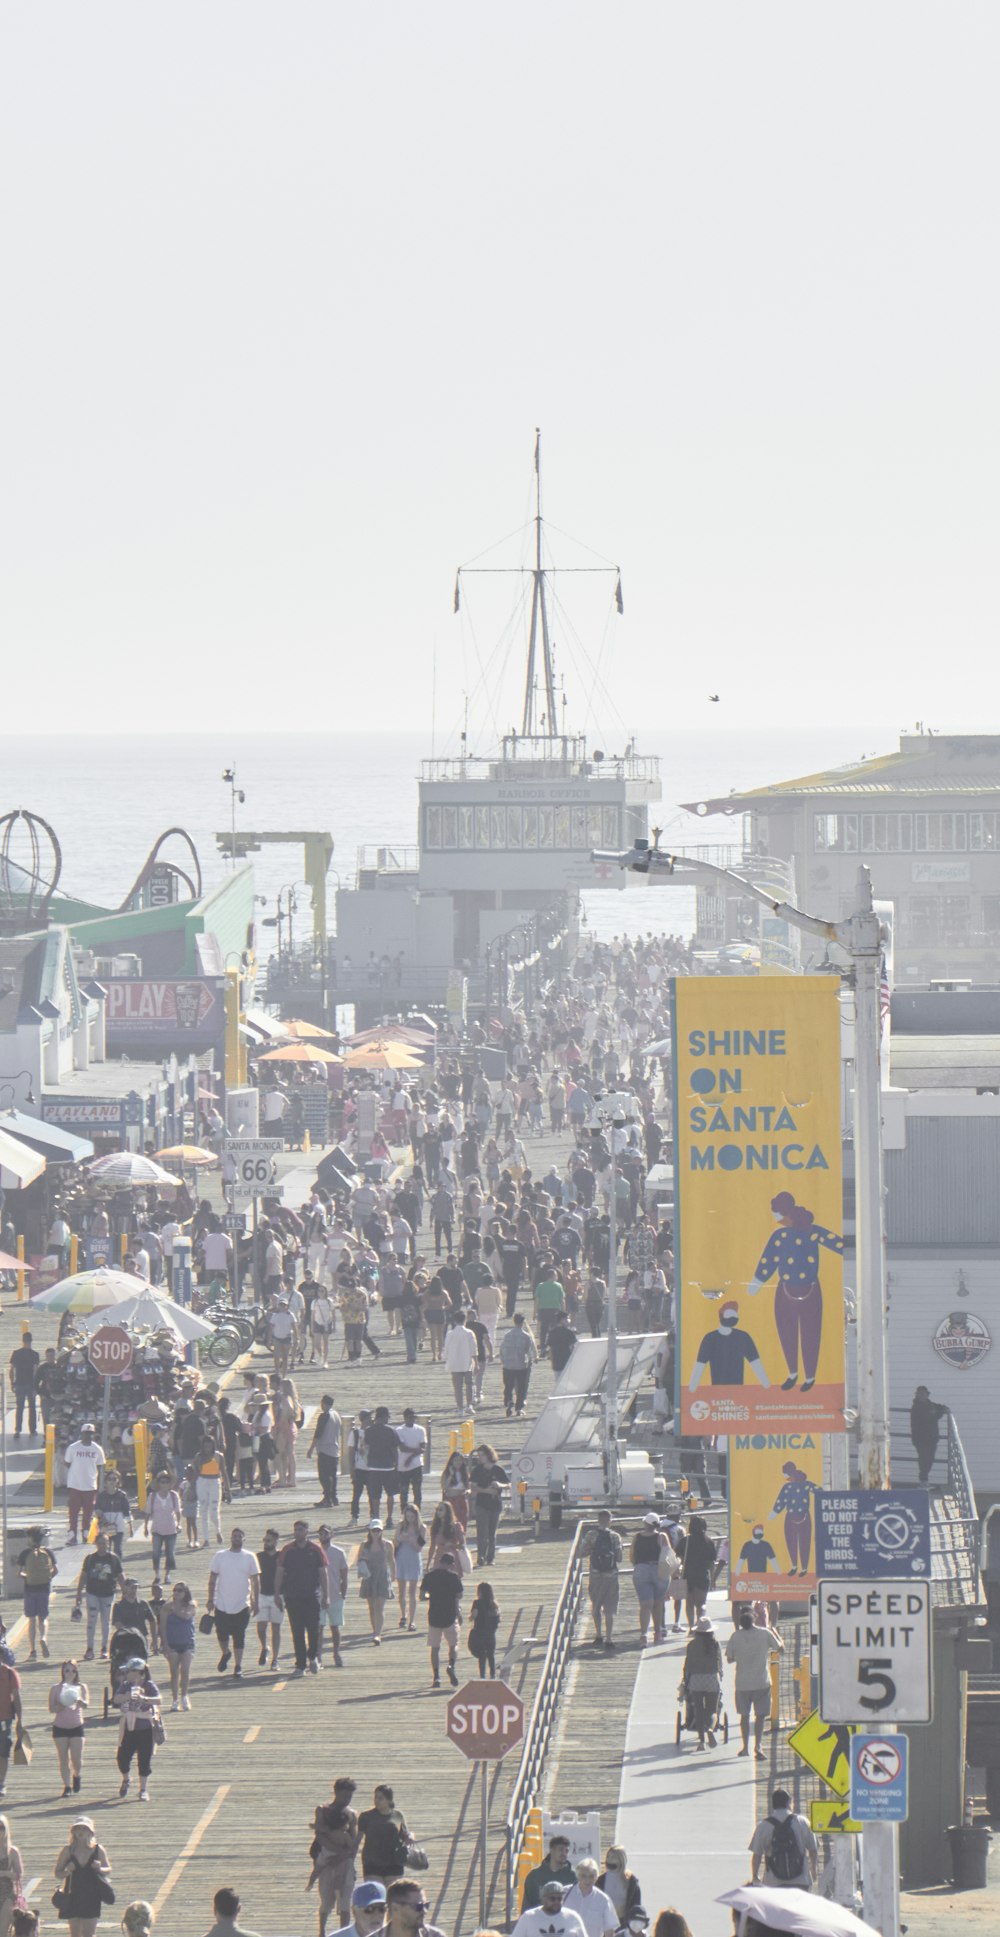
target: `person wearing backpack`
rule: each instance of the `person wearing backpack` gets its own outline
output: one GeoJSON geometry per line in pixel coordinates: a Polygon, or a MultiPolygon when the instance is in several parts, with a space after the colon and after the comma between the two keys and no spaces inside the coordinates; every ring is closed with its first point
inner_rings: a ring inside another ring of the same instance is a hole
{"type": "Polygon", "coordinates": [[[612,1526],[612,1516],[609,1510],[601,1509],[597,1517],[597,1526],[585,1533],[583,1547],[589,1561],[588,1592],[595,1628],[595,1646],[613,1648],[612,1629],[619,1602],[619,1569],[623,1554],[623,1542],[612,1526]]]}
{"type": "Polygon", "coordinates": [[[772,1792],[770,1814],[757,1825],[749,1846],[752,1856],[752,1883],[760,1881],[760,1868],[763,1861],[765,1885],[784,1888],[790,1887],[809,1890],[816,1879],[818,1847],[816,1838],[806,1817],[792,1812],[790,1795],[780,1787],[772,1792]]]}

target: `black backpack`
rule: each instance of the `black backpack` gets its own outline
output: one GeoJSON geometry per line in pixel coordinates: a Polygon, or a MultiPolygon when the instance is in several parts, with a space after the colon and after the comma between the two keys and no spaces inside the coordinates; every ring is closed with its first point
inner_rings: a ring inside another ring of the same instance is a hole
{"type": "Polygon", "coordinates": [[[607,1529],[603,1528],[598,1530],[591,1550],[590,1561],[593,1571],[603,1574],[613,1574],[616,1568],[616,1555],[614,1535],[607,1529]]]}
{"type": "Polygon", "coordinates": [[[790,1816],[782,1821],[772,1815],[766,1819],[772,1827],[772,1840],[766,1856],[766,1868],[777,1881],[790,1882],[801,1875],[803,1866],[802,1852],[795,1827],[794,1817],[790,1816]]]}

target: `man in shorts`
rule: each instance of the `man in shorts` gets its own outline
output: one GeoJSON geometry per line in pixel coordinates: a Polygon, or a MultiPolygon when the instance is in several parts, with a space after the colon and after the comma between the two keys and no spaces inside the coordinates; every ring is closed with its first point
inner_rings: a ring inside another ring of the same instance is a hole
{"type": "Polygon", "coordinates": [[[330,1628],[333,1651],[334,1667],[342,1668],[341,1639],[345,1604],[349,1583],[349,1563],[346,1550],[333,1541],[331,1528],[324,1524],[318,1529],[318,1542],[323,1553],[327,1571],[328,1595],[326,1605],[321,1608],[321,1624],[324,1620],[330,1628]]]}
{"type": "Polygon", "coordinates": [[[771,1655],[783,1650],[783,1641],[770,1627],[756,1627],[750,1608],[740,1610],[738,1626],[729,1639],[726,1649],[727,1660],[736,1665],[735,1698],[740,1720],[742,1742],[739,1757],[748,1758],[751,1717],[754,1723],[756,1760],[764,1760],[763,1737],[771,1706],[769,1663],[771,1655]]]}
{"type": "Polygon", "coordinates": [[[220,1549],[213,1558],[209,1575],[206,1604],[206,1612],[213,1615],[220,1648],[219,1673],[228,1667],[231,1649],[234,1663],[234,1678],[242,1678],[242,1662],[247,1629],[252,1615],[256,1617],[259,1601],[260,1567],[255,1554],[244,1549],[244,1533],[241,1527],[233,1527],[229,1549],[220,1549]]]}
{"type": "Polygon", "coordinates": [[[420,1598],[428,1601],[428,1635],[432,1672],[432,1688],[440,1688],[440,1652],[442,1641],[448,1643],[448,1678],[453,1687],[459,1684],[455,1665],[459,1638],[460,1605],[463,1591],[463,1585],[453,1554],[443,1552],[434,1567],[425,1572],[420,1588],[420,1598]]]}
{"type": "Polygon", "coordinates": [[[596,1527],[588,1531],[584,1538],[584,1551],[589,1558],[588,1591],[595,1629],[595,1646],[613,1647],[612,1631],[614,1618],[619,1606],[619,1569],[623,1554],[622,1539],[613,1531],[611,1511],[603,1509],[598,1512],[596,1527]]]}
{"type": "Polygon", "coordinates": [[[260,1649],[258,1666],[265,1666],[268,1658],[268,1629],[270,1628],[271,1669],[277,1668],[284,1608],[276,1589],[279,1531],[273,1528],[265,1528],[262,1549],[257,1552],[259,1572],[256,1624],[260,1649]]]}

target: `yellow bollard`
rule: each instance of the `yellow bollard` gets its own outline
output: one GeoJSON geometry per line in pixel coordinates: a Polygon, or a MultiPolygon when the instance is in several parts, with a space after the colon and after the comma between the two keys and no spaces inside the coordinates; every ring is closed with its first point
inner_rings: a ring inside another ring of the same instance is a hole
{"type": "Polygon", "coordinates": [[[148,1467],[148,1430],[146,1421],[138,1418],[133,1425],[133,1443],[135,1459],[137,1491],[137,1504],[140,1509],[145,1509],[147,1501],[148,1467]]]}
{"type": "MultiPolygon", "coordinates": [[[[516,1887],[516,1901],[519,1915],[521,1911],[524,1887],[527,1877],[531,1870],[537,1866],[535,1857],[522,1850],[517,1860],[516,1887]]],[[[540,1855],[537,1861],[541,1860],[540,1855]]]]}
{"type": "Polygon", "coordinates": [[[45,1429],[44,1470],[44,1511],[52,1512],[54,1504],[54,1471],[56,1440],[55,1424],[49,1423],[45,1429]]]}
{"type": "MultiPolygon", "coordinates": [[[[26,1297],[26,1275],[23,1268],[17,1271],[17,1302],[23,1302],[26,1297]]],[[[17,1240],[17,1258],[23,1261],[26,1255],[25,1250],[25,1240],[23,1234],[19,1234],[17,1240]]]]}
{"type": "Polygon", "coordinates": [[[465,1419],[460,1426],[460,1449],[464,1456],[472,1452],[475,1442],[475,1431],[473,1422],[465,1419]]]}
{"type": "Polygon", "coordinates": [[[449,1456],[458,1449],[459,1442],[458,1433],[454,1428],[449,1432],[449,1444],[448,1448],[449,1456]]]}
{"type": "Polygon", "coordinates": [[[777,1728],[780,1721],[779,1679],[779,1657],[775,1654],[770,1657],[769,1666],[771,1693],[770,1720],[773,1728],[777,1728]]]}
{"type": "Polygon", "coordinates": [[[126,1233],[122,1232],[119,1236],[120,1265],[124,1265],[126,1259],[128,1248],[128,1237],[126,1233]]]}
{"type": "Polygon", "coordinates": [[[544,1848],[542,1818],[541,1808],[534,1807],[529,1811],[526,1823],[523,1846],[524,1851],[532,1855],[536,1862],[542,1862],[544,1855],[544,1848]]]}
{"type": "Polygon", "coordinates": [[[69,1269],[69,1275],[75,1275],[78,1269],[79,1239],[77,1233],[73,1232],[70,1238],[69,1269]]]}
{"type": "Polygon", "coordinates": [[[793,1678],[796,1682],[798,1719],[802,1719],[810,1713],[812,1708],[811,1693],[811,1676],[809,1659],[807,1654],[793,1672],[793,1678]]]}
{"type": "Polygon", "coordinates": [[[307,1153],[311,1152],[311,1137],[309,1129],[305,1128],[303,1135],[302,1148],[303,1153],[307,1153]]]}

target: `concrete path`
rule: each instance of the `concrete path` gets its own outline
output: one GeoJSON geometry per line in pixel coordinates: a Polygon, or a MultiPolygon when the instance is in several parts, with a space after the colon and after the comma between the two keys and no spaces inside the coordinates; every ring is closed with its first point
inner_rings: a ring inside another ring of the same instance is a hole
{"type": "MultiPolygon", "coordinates": [[[[629,1866],[640,1879],[644,1904],[653,1920],[662,1908],[676,1907],[698,1937],[729,1930],[729,1913],[715,1901],[721,1892],[749,1880],[747,1847],[755,1823],[754,1761],[736,1759],[741,1741],[732,1690],[734,1669],[726,1666],[725,1704],[730,1730],[728,1743],[699,1753],[695,1736],[685,1734],[675,1744],[678,1687],[687,1639],[685,1632],[645,1651],[639,1666],[629,1718],[615,1838],[627,1850],[629,1866]]],[[[708,1604],[723,1648],[731,1631],[727,1597],[713,1593],[708,1604]]]]}

